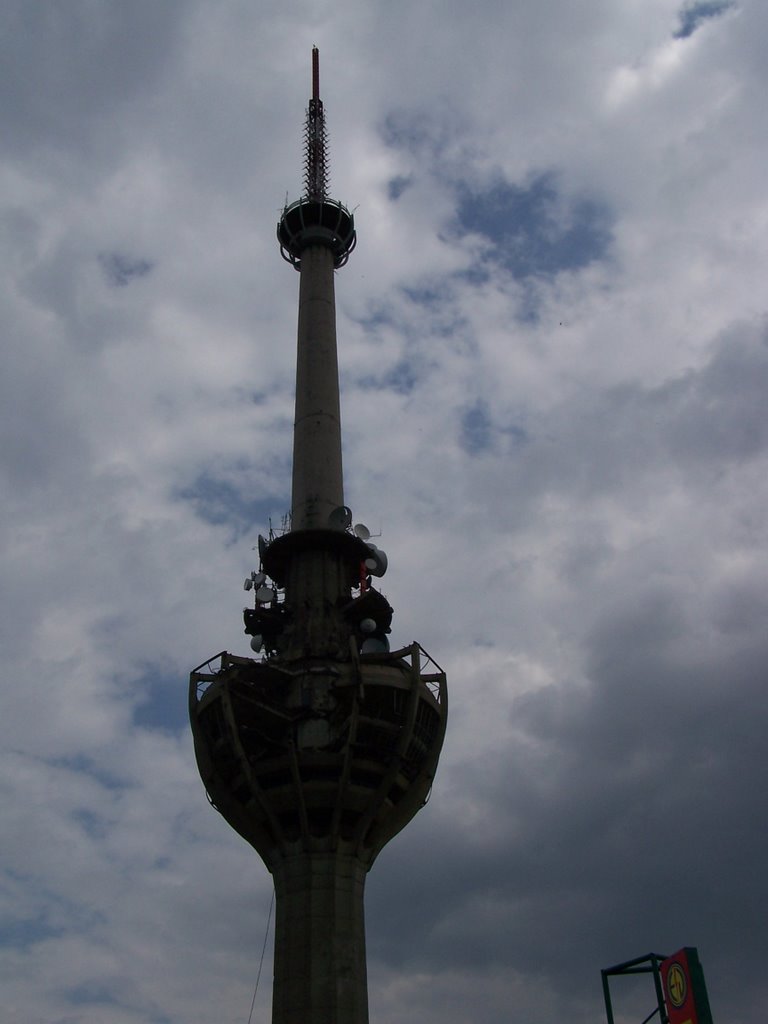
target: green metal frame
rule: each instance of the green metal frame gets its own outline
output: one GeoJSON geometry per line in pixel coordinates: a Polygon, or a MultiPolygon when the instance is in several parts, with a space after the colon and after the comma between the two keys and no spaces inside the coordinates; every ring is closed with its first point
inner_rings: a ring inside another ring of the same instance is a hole
{"type": "Polygon", "coordinates": [[[664,960],[669,958],[665,955],[654,953],[650,953],[601,970],[602,984],[608,1024],[615,1024],[613,1013],[609,982],[609,977],[643,974],[652,974],[654,983],[657,1001],[657,1006],[641,1023],[646,1024],[658,1013],[660,1024],[669,1024],[669,1018],[666,1009],[659,967],[664,960]]]}

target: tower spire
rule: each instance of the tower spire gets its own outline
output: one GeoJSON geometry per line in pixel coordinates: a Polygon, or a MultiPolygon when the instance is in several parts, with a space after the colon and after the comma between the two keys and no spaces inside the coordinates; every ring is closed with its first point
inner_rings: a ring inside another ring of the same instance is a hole
{"type": "Polygon", "coordinates": [[[328,185],[327,158],[327,136],[323,105],[319,95],[319,52],[317,47],[312,48],[312,94],[307,110],[305,134],[306,144],[305,186],[307,198],[322,201],[326,196],[328,185]]]}
{"type": "Polygon", "coordinates": [[[320,244],[333,252],[333,266],[337,269],[345,264],[356,243],[353,215],[339,202],[328,198],[328,140],[323,103],[319,95],[319,49],[315,46],[312,51],[312,94],[307,107],[304,135],[305,143],[305,196],[285,208],[277,229],[281,256],[300,270],[302,250],[320,244]]]}
{"type": "Polygon", "coordinates": [[[335,271],[346,263],[356,240],[353,216],[339,201],[328,198],[324,112],[319,95],[319,57],[312,49],[312,93],[307,114],[307,193],[284,209],[276,230],[281,254],[300,273],[291,525],[284,534],[259,538],[260,566],[244,583],[255,596],[255,606],[244,610],[245,629],[259,660],[221,653],[191,672],[189,702],[197,763],[211,803],[260,855],[275,880],[276,908],[273,1024],[368,1024],[363,894],[366,875],[381,849],[423,807],[432,785],[447,721],[446,675],[416,642],[391,653],[387,639],[394,610],[370,578],[383,576],[388,561],[360,524],[352,530],[352,512],[344,505],[334,283],[335,271]]]}

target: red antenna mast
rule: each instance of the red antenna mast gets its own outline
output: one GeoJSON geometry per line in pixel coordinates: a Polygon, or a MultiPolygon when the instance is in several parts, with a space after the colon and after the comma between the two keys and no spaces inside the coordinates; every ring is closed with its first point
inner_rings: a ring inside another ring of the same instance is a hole
{"type": "Polygon", "coordinates": [[[319,100],[319,49],[315,46],[312,50],[312,98],[315,102],[319,100]]]}
{"type": "Polygon", "coordinates": [[[319,97],[319,52],[317,47],[312,48],[312,97],[309,102],[305,132],[306,150],[305,184],[307,197],[314,200],[324,200],[327,194],[328,184],[327,155],[327,136],[324,118],[323,104],[319,97]]]}

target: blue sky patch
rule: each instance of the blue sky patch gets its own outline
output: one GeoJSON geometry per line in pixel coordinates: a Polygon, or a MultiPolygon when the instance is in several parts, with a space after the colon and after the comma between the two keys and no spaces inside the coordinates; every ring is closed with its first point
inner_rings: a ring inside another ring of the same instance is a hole
{"type": "Polygon", "coordinates": [[[464,451],[470,454],[477,454],[489,450],[491,446],[492,434],[492,424],[486,403],[482,399],[478,399],[472,406],[464,411],[461,418],[460,444],[464,451]]]}
{"type": "Polygon", "coordinates": [[[365,315],[354,317],[355,322],[359,324],[369,333],[384,325],[388,325],[394,323],[392,312],[387,305],[377,302],[371,302],[365,315]]]}
{"type": "Polygon", "coordinates": [[[121,1005],[114,994],[111,978],[107,977],[98,981],[85,982],[68,990],[66,994],[69,1001],[75,1005],[98,1005],[108,1007],[117,1007],[121,1005]]]}
{"type": "Polygon", "coordinates": [[[224,525],[231,528],[235,537],[238,538],[255,529],[265,533],[269,517],[280,511],[273,497],[257,500],[245,497],[237,487],[229,481],[214,476],[208,473],[202,473],[190,486],[177,492],[177,496],[183,500],[191,502],[198,516],[206,522],[216,526],[224,525]]]}
{"type": "Polygon", "coordinates": [[[445,281],[431,285],[415,286],[404,286],[402,289],[403,294],[410,300],[418,305],[432,306],[444,299],[446,292],[445,281]]]}
{"type": "Polygon", "coordinates": [[[392,148],[417,153],[427,146],[438,150],[445,137],[445,128],[434,114],[426,111],[392,111],[385,119],[380,129],[380,134],[384,144],[392,148]]]}
{"type": "Polygon", "coordinates": [[[150,669],[134,685],[138,700],[134,713],[134,721],[137,726],[177,733],[188,728],[188,687],[186,677],[164,674],[160,670],[154,671],[150,669]]]}
{"type": "Polygon", "coordinates": [[[57,937],[63,933],[63,929],[50,926],[42,915],[36,919],[12,921],[3,923],[0,927],[0,947],[20,947],[25,948],[46,940],[57,937]]]}
{"type": "Polygon", "coordinates": [[[513,445],[519,445],[528,442],[530,438],[528,432],[521,426],[514,424],[509,425],[509,426],[502,428],[502,432],[511,439],[513,445]]]}
{"type": "MultiPolygon", "coordinates": [[[[65,995],[69,1003],[76,1007],[84,1007],[99,1008],[102,1020],[110,1020],[114,1015],[110,1012],[116,1008],[120,1010],[127,1009],[133,1013],[136,1009],[136,998],[129,990],[127,985],[120,979],[107,975],[97,980],[86,981],[67,990],[65,995]]],[[[149,1024],[172,1024],[172,1019],[163,1012],[141,1004],[142,1018],[149,1024]]]]}
{"type": "Polygon", "coordinates": [[[510,271],[515,278],[522,279],[534,276],[552,276],[562,271],[576,270],[605,257],[611,240],[611,219],[605,207],[590,199],[566,200],[558,193],[554,174],[545,173],[536,177],[525,187],[499,181],[485,191],[473,191],[463,185],[460,190],[457,217],[460,234],[475,233],[485,236],[493,245],[492,258],[510,271]]]}
{"type": "Polygon", "coordinates": [[[401,359],[383,378],[383,386],[392,390],[399,394],[408,394],[412,392],[417,382],[417,374],[413,364],[401,359]]]}
{"type": "Polygon", "coordinates": [[[718,17],[736,5],[731,0],[702,0],[687,5],[678,13],[679,23],[678,29],[673,33],[673,38],[682,39],[690,37],[700,26],[706,20],[718,17]]]}
{"type": "Polygon", "coordinates": [[[398,176],[391,179],[387,184],[387,192],[389,200],[396,201],[403,194],[412,183],[412,178],[404,176],[398,176]]]}
{"type": "Polygon", "coordinates": [[[83,754],[75,754],[46,759],[46,763],[54,768],[61,767],[69,771],[80,772],[94,779],[106,789],[112,792],[118,792],[127,788],[126,784],[120,777],[108,773],[103,763],[97,764],[90,756],[83,754]]]}
{"type": "Polygon", "coordinates": [[[134,280],[145,276],[150,273],[153,268],[154,264],[148,260],[131,258],[119,253],[104,253],[99,256],[99,261],[109,284],[116,287],[125,287],[134,280]]]}
{"type": "Polygon", "coordinates": [[[359,380],[358,384],[361,388],[378,390],[385,389],[391,390],[398,394],[405,395],[410,394],[414,389],[418,381],[418,374],[414,364],[405,360],[401,360],[383,374],[379,375],[370,374],[359,380]]]}
{"type": "Polygon", "coordinates": [[[86,808],[78,808],[71,812],[72,819],[78,823],[86,834],[90,837],[100,839],[105,838],[109,831],[109,823],[92,811],[86,808]]]}
{"type": "Polygon", "coordinates": [[[461,415],[459,441],[461,448],[469,455],[481,454],[493,449],[495,440],[508,439],[505,447],[514,448],[527,442],[530,438],[524,428],[514,423],[507,426],[494,423],[487,403],[479,397],[472,406],[466,408],[461,415]]]}

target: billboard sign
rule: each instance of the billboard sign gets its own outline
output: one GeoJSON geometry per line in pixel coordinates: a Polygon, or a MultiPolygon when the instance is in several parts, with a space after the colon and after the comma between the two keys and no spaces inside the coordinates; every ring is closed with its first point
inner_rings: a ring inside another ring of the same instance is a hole
{"type": "Polygon", "coordinates": [[[703,974],[696,947],[685,947],[661,963],[660,970],[667,1012],[670,1024],[712,1024],[712,1019],[703,974]]]}

